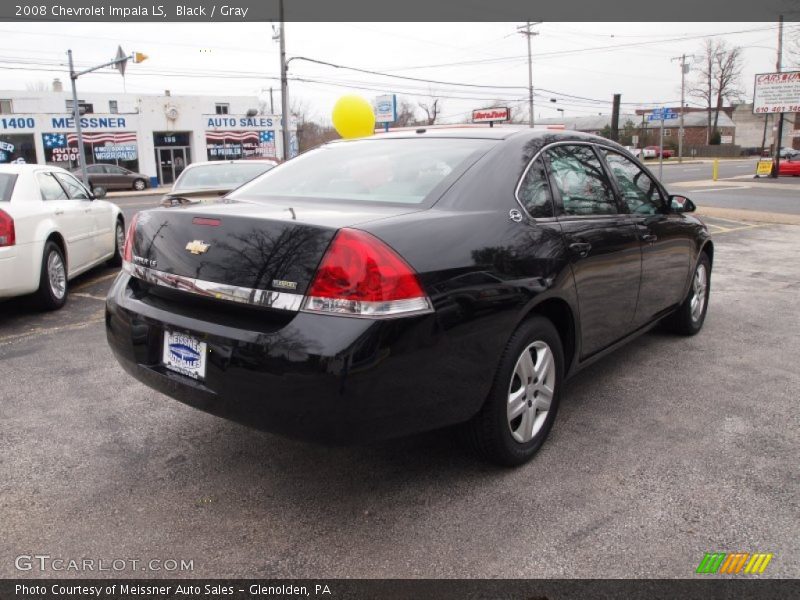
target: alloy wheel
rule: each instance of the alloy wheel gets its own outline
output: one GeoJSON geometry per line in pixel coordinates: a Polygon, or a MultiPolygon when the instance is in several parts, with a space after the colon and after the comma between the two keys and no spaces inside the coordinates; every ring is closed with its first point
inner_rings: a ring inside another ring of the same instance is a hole
{"type": "Polygon", "coordinates": [[[47,273],[51,291],[54,297],[59,300],[63,298],[66,292],[66,274],[63,260],[57,252],[53,251],[48,255],[47,264],[47,273]]]}
{"type": "Polygon", "coordinates": [[[692,288],[692,297],[690,303],[690,311],[692,320],[695,322],[699,321],[703,313],[707,297],[707,288],[708,284],[707,277],[707,271],[705,265],[699,264],[697,268],[693,281],[692,288]]]}
{"type": "Polygon", "coordinates": [[[543,426],[547,418],[554,392],[556,376],[556,369],[554,355],[548,344],[542,341],[536,341],[525,348],[516,362],[509,387],[507,409],[507,420],[513,438],[520,443],[526,443],[533,439],[543,426]]]}

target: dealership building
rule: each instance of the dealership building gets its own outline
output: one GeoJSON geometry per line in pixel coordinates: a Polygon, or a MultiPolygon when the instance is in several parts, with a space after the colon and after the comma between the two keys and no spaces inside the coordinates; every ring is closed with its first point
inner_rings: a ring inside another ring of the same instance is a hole
{"type": "MultiPolygon", "coordinates": [[[[269,105],[255,96],[174,96],[167,91],[162,95],[79,93],[84,156],[88,164],[114,164],[147,175],[153,185],[170,185],[188,163],[211,160],[274,158],[283,157],[281,115],[269,114],[269,105]]],[[[72,94],[64,91],[60,81],[55,79],[52,91],[0,91],[0,163],[19,162],[49,164],[71,169],[78,166],[78,143],[74,120],[72,94]]],[[[290,120],[290,157],[297,153],[296,123],[290,120]]]]}

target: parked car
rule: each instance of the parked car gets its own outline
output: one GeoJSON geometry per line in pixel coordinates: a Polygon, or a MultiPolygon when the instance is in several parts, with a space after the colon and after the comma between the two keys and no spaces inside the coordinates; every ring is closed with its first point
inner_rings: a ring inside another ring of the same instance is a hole
{"type": "Polygon", "coordinates": [[[106,327],[109,344],[124,369],[149,386],[199,409],[265,430],[330,442],[378,440],[457,424],[472,448],[499,464],[514,465],[528,460],[541,446],[554,423],[565,379],[660,322],[686,336],[700,332],[707,310],[713,246],[706,226],[691,214],[695,205],[685,196],[670,196],[656,178],[620,145],[600,137],[575,132],[489,127],[409,130],[358,140],[332,142],[284,163],[211,204],[145,210],[131,223],[125,246],[123,271],[108,291],[106,327]]]}
{"type": "MultiPolygon", "coordinates": [[[[787,155],[787,158],[782,158],[779,164],[779,175],[784,176],[800,176],[800,152],[795,152],[797,153],[787,155]]],[[[774,171],[774,164],[773,166],[773,173],[774,171]]]]}
{"type": "Polygon", "coordinates": [[[124,220],[120,210],[116,205],[99,199],[68,171],[57,167],[13,164],[0,166],[0,298],[32,294],[43,309],[59,309],[67,300],[69,280],[82,273],[103,263],[120,264],[125,231],[124,220]]]}
{"type": "Polygon", "coordinates": [[[278,164],[276,160],[260,159],[251,160],[234,160],[199,162],[188,165],[177,179],[171,191],[163,197],[162,204],[167,205],[182,204],[205,201],[222,196],[243,184],[273,168],[278,164]]]}
{"type": "MultiPolygon", "coordinates": [[[[659,158],[662,153],[659,146],[649,146],[644,148],[644,158],[659,158]]],[[[671,149],[665,148],[663,150],[663,158],[667,159],[672,157],[674,153],[671,149]]]]}
{"type": "MultiPolygon", "coordinates": [[[[139,191],[143,190],[149,187],[149,177],[141,173],[137,173],[120,166],[109,164],[93,164],[86,167],[90,189],[101,188],[108,190],[127,190],[131,189],[139,191]]],[[[71,172],[81,180],[81,169],[77,168],[71,172]]]]}

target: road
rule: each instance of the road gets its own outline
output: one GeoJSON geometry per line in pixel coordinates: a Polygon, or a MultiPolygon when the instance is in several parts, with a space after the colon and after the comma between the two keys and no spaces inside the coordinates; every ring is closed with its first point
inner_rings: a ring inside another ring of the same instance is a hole
{"type": "MultiPolygon", "coordinates": [[[[704,330],[693,339],[651,332],[581,374],[569,384],[551,437],[533,462],[514,470],[496,469],[467,456],[445,431],[365,447],[327,448],[257,432],[189,408],[142,385],[121,371],[105,344],[103,299],[115,270],[97,270],[76,280],[67,306],[60,313],[38,314],[23,299],[4,303],[0,312],[0,359],[5,375],[0,393],[0,577],[20,576],[13,566],[17,554],[45,554],[61,558],[193,560],[191,573],[124,570],[95,576],[296,577],[633,577],[690,578],[706,551],[774,552],[765,577],[800,577],[800,549],[797,392],[800,339],[795,301],[800,287],[800,265],[796,260],[800,227],[719,222],[710,309],[704,330]]],[[[57,574],[28,572],[25,577],[57,574]]]]}
{"type": "MultiPolygon", "coordinates": [[[[712,162],[698,162],[687,159],[684,164],[673,162],[665,163],[663,169],[663,175],[661,179],[667,186],[671,183],[683,181],[712,180],[712,162]]],[[[719,160],[719,178],[727,178],[755,174],[757,159],[745,159],[741,160],[719,160]]],[[[658,161],[648,160],[645,164],[654,174],[658,175],[658,161]]]]}

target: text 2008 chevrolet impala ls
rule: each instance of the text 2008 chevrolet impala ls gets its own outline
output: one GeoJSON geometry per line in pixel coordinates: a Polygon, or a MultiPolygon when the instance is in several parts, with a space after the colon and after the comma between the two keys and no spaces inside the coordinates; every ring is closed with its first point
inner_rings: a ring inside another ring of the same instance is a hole
{"type": "Polygon", "coordinates": [[[466,438],[483,456],[509,466],[527,461],[541,446],[555,419],[564,378],[662,320],[682,334],[697,334],[705,319],[713,254],[712,240],[687,197],[669,196],[659,182],[621,146],[593,135],[499,128],[414,130],[325,145],[279,166],[214,203],[143,211],[130,225],[124,253],[124,268],[107,297],[107,333],[112,350],[126,370],[144,383],[194,407],[265,430],[332,442],[364,441],[461,424],[466,438]]]}

